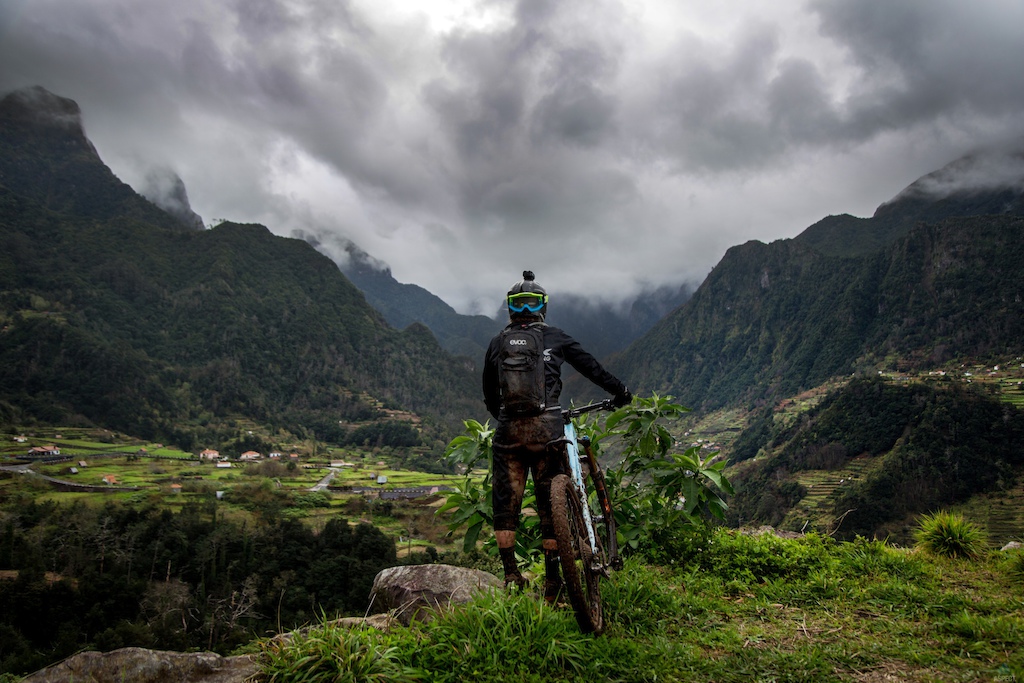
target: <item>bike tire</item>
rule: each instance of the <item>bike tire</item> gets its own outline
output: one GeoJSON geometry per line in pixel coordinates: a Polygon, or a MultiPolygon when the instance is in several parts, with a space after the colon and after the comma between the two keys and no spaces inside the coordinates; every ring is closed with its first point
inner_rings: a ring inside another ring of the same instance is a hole
{"type": "Polygon", "coordinates": [[[551,501],[552,519],[558,547],[564,586],[574,610],[577,622],[583,632],[599,634],[605,630],[599,584],[601,575],[592,562],[596,551],[591,548],[585,526],[581,501],[569,477],[563,474],[553,478],[551,488],[551,501]]]}

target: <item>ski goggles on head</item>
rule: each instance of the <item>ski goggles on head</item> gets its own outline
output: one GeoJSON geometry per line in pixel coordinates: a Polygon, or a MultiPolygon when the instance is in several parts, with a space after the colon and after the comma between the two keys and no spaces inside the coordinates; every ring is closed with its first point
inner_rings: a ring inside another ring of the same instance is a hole
{"type": "Polygon", "coordinates": [[[507,297],[508,308],[511,312],[520,313],[527,312],[536,313],[542,310],[546,304],[548,299],[547,295],[541,295],[529,292],[516,293],[507,297]]]}

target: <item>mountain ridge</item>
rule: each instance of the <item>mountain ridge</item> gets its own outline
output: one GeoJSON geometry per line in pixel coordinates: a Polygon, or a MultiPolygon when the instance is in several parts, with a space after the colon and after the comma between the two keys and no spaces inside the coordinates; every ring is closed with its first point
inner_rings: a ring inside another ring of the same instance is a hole
{"type": "MultiPolygon", "coordinates": [[[[79,125],[52,125],[13,106],[14,116],[0,116],[0,329],[0,411],[8,418],[85,421],[144,436],[161,436],[188,449],[198,441],[233,438],[232,416],[242,415],[302,435],[337,436],[339,419],[376,419],[381,404],[414,410],[428,419],[435,438],[456,428],[464,416],[482,412],[470,367],[449,357],[423,328],[394,331],[332,261],[301,240],[274,236],[266,227],[226,222],[211,230],[192,230],[121,183],[98,157],[79,125]]],[[[54,99],[63,111],[78,111],[61,98],[54,99]]],[[[0,106],[0,112],[12,112],[9,95],[0,106]]]]}
{"type": "Polygon", "coordinates": [[[796,237],[766,244],[755,240],[730,248],[687,303],[656,324],[651,331],[608,361],[611,369],[641,390],[673,394],[695,408],[715,408],[731,401],[763,401],[812,387],[833,376],[876,369],[888,354],[900,355],[907,363],[944,362],[960,354],[983,354],[1001,345],[1005,350],[1018,349],[1024,308],[1020,304],[1024,257],[1022,252],[1024,165],[1019,186],[995,187],[946,196],[926,206],[919,190],[904,191],[868,219],[837,215],[821,220],[796,237]],[[1000,207],[1000,214],[979,216],[973,212],[1000,207]],[[982,340],[979,325],[995,336],[982,340]]]}

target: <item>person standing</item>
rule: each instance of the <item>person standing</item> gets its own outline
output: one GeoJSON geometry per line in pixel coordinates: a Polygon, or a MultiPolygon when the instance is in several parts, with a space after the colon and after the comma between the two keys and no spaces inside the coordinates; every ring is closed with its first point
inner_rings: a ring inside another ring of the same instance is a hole
{"type": "Polygon", "coordinates": [[[485,406],[497,423],[493,439],[493,515],[495,534],[507,587],[522,589],[527,582],[518,569],[514,548],[527,477],[533,474],[545,561],[544,598],[553,603],[561,589],[558,551],[551,517],[550,490],[552,477],[565,472],[562,416],[559,399],[562,388],[561,367],[566,362],[586,378],[612,395],[614,406],[619,407],[632,402],[632,395],[626,386],[606,369],[574,339],[562,330],[545,323],[549,297],[530,271],[524,271],[522,280],[512,286],[506,295],[510,322],[490,343],[485,355],[482,380],[485,406]]]}

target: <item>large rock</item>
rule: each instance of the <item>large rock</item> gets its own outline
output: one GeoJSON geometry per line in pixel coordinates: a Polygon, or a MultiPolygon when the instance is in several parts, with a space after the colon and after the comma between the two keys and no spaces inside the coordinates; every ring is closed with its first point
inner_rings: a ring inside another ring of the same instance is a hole
{"type": "Polygon", "coordinates": [[[390,612],[400,623],[407,625],[414,620],[428,621],[436,612],[444,610],[454,604],[462,604],[471,600],[478,592],[503,588],[503,582],[492,574],[483,571],[440,564],[391,567],[379,572],[375,578],[371,592],[369,613],[390,612]]]}
{"type": "Polygon", "coordinates": [[[150,650],[141,648],[124,648],[106,653],[92,652],[83,652],[25,677],[21,683],[107,683],[124,681],[134,683],[243,683],[257,671],[255,660],[248,656],[223,657],[213,652],[189,653],[150,650]]]}
{"type": "MultiPolygon", "coordinates": [[[[107,653],[93,652],[81,653],[25,677],[21,683],[101,683],[127,681],[134,683],[244,683],[259,670],[252,656],[224,657],[212,652],[190,653],[150,650],[142,648],[124,648],[107,653]]],[[[493,589],[502,590],[503,582],[493,575],[479,570],[434,564],[428,565],[394,567],[381,571],[375,578],[370,598],[369,617],[344,619],[336,622],[349,627],[373,627],[386,630],[394,620],[407,626],[414,620],[426,621],[439,611],[470,601],[479,592],[493,589]]],[[[280,635],[278,639],[287,639],[299,632],[280,635]]]]}

